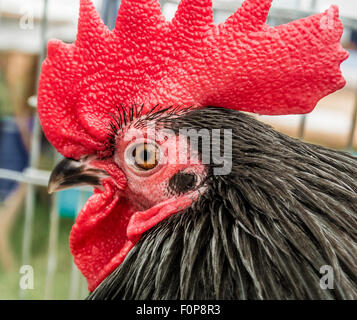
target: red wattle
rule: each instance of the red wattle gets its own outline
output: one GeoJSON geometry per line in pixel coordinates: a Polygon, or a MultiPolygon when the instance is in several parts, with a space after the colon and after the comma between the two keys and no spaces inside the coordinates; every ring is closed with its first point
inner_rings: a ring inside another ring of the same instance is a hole
{"type": "Polygon", "coordinates": [[[129,204],[118,196],[117,190],[114,186],[104,182],[105,191],[96,190],[94,195],[91,196],[79,214],[73,227],[70,236],[70,249],[74,259],[75,263],[87,280],[89,290],[93,291],[107,275],[111,272],[122,262],[134,243],[128,240],[126,235],[128,222],[131,216],[134,212],[131,208],[129,204]]]}
{"type": "Polygon", "coordinates": [[[130,219],[127,229],[127,235],[129,239],[134,241],[146,231],[148,230],[164,219],[173,214],[178,212],[191,205],[194,200],[194,197],[188,196],[183,196],[178,198],[175,197],[166,201],[162,202],[146,211],[142,212],[136,212],[130,219]]]}

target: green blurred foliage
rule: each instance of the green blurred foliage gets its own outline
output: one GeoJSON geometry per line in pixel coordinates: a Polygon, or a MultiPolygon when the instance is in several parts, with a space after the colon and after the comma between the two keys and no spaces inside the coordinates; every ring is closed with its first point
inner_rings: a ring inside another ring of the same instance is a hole
{"type": "MultiPolygon", "coordinates": [[[[31,258],[30,264],[34,270],[34,290],[26,290],[25,299],[44,299],[44,295],[46,279],[49,236],[49,226],[50,220],[49,211],[49,203],[44,202],[42,197],[38,195],[36,201],[36,207],[34,217],[31,258]]],[[[69,295],[72,265],[72,257],[69,250],[69,234],[73,223],[73,219],[60,218],[59,223],[57,254],[57,266],[54,278],[53,290],[51,299],[68,299],[69,295]]],[[[12,231],[10,242],[16,259],[16,267],[10,272],[6,273],[0,269],[0,300],[19,299],[19,283],[21,275],[20,273],[22,242],[24,223],[24,210],[22,209],[12,231]]]]}

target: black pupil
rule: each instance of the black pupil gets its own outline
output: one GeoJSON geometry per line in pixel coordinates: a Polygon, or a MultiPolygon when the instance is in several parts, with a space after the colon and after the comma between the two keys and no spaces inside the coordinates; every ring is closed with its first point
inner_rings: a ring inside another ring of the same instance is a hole
{"type": "MultiPolygon", "coordinates": [[[[139,156],[142,162],[145,163],[150,159],[151,151],[146,149],[141,150],[139,156]]],[[[135,158],[137,154],[137,148],[135,148],[132,153],[133,157],[135,158]]]]}
{"type": "Polygon", "coordinates": [[[143,150],[140,155],[144,162],[148,162],[147,161],[149,157],[149,155],[147,151],[147,150],[143,150]]]}

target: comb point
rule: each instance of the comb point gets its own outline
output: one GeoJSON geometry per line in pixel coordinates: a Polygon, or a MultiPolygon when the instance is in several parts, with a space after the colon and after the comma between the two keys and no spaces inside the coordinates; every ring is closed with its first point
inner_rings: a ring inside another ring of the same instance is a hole
{"type": "Polygon", "coordinates": [[[241,32],[252,32],[259,31],[262,29],[266,22],[271,5],[272,0],[245,0],[240,7],[233,15],[228,18],[224,24],[226,28],[231,28],[241,32]]]}
{"type": "Polygon", "coordinates": [[[91,0],[80,0],[80,7],[78,23],[78,29],[76,42],[76,46],[80,47],[85,46],[90,42],[96,39],[104,38],[104,36],[108,34],[109,30],[104,23],[101,18],[99,14],[91,0]]]}
{"type": "Polygon", "coordinates": [[[172,23],[182,27],[191,29],[196,28],[204,28],[213,24],[213,17],[212,0],[181,0],[179,4],[178,8],[172,21],[172,23]]]}

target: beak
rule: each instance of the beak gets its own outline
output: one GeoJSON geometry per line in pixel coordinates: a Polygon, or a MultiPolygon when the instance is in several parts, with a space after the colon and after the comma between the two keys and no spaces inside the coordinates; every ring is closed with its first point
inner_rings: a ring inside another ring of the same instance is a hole
{"type": "Polygon", "coordinates": [[[48,187],[48,191],[50,194],[54,192],[74,187],[82,186],[84,185],[96,187],[101,187],[101,179],[109,176],[106,171],[90,166],[90,161],[93,159],[87,158],[81,159],[79,161],[67,158],[60,161],[52,172],[49,181],[48,187]]]}

